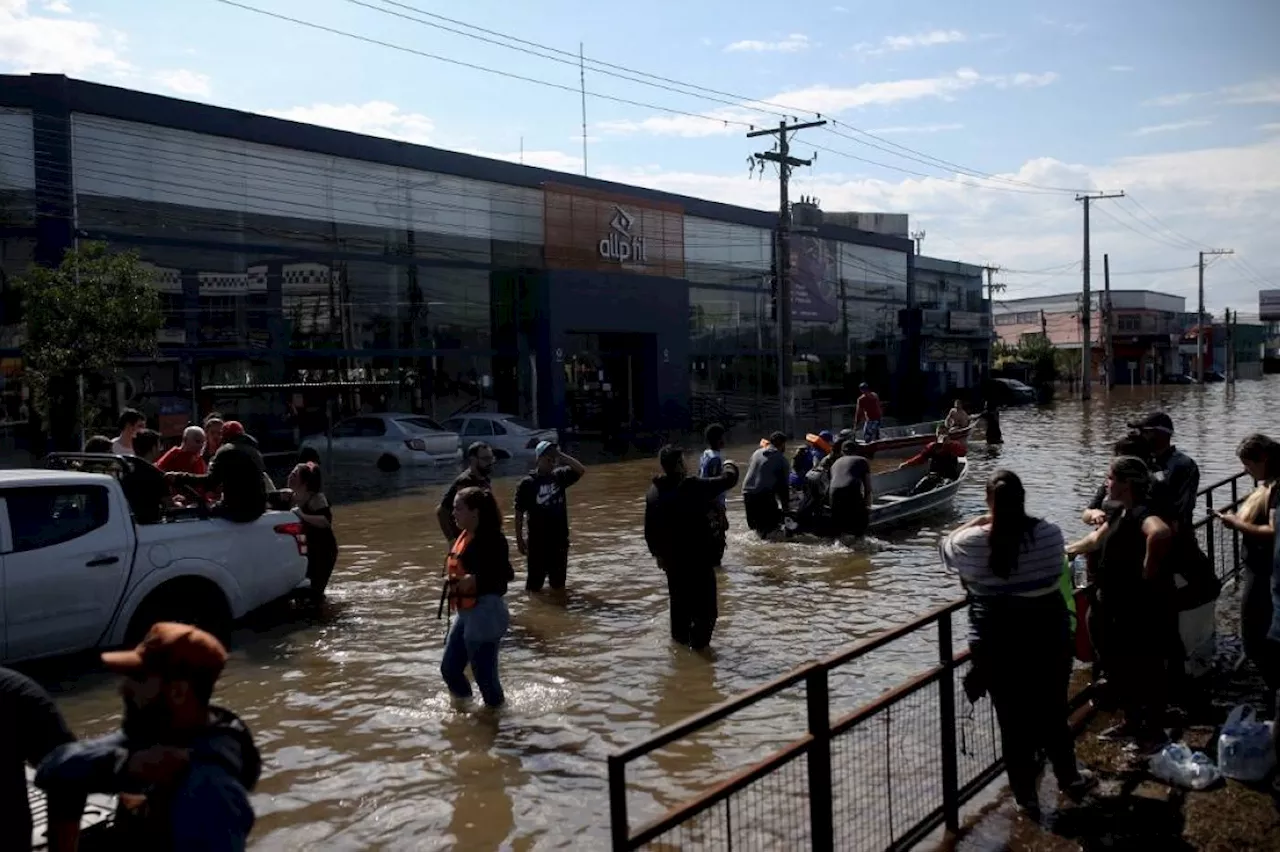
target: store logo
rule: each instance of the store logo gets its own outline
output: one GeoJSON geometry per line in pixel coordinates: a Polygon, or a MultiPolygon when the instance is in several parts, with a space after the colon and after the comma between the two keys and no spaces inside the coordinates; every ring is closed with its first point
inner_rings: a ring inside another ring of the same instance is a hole
{"type": "Polygon", "coordinates": [[[607,236],[600,240],[598,247],[600,255],[603,259],[616,261],[622,264],[632,262],[647,263],[647,248],[645,238],[634,234],[635,217],[620,207],[615,206],[613,216],[609,224],[610,230],[607,236]]]}

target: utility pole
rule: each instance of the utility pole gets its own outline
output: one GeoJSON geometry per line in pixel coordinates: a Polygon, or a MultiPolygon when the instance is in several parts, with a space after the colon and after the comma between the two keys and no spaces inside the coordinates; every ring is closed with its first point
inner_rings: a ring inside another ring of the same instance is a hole
{"type": "Polygon", "coordinates": [[[926,231],[922,229],[910,233],[910,238],[915,242],[915,254],[920,256],[922,242],[926,235],[926,231]]]}
{"type": "Polygon", "coordinates": [[[582,127],[583,173],[584,177],[588,175],[587,154],[588,138],[585,81],[585,63],[583,43],[581,41],[579,54],[580,64],[581,122],[582,127]]]}
{"type": "Polygon", "coordinates": [[[1198,275],[1198,317],[1196,342],[1197,340],[1197,377],[1199,382],[1203,384],[1205,376],[1204,326],[1205,322],[1204,288],[1205,259],[1206,255],[1211,256],[1229,255],[1235,253],[1231,249],[1215,249],[1199,252],[1198,275]]]}
{"type": "Polygon", "coordinates": [[[790,271],[790,246],[791,212],[788,191],[792,167],[812,165],[812,159],[799,159],[790,156],[790,135],[802,129],[819,127],[828,123],[821,120],[788,125],[784,118],[775,129],[752,131],[747,134],[748,138],[771,135],[777,138],[776,150],[754,154],[756,163],[772,162],[778,166],[780,186],[780,201],[776,264],[777,274],[777,329],[779,341],[779,399],[785,430],[789,435],[793,430],[794,423],[792,330],[791,326],[792,306],[790,271]]]}
{"type": "Polygon", "coordinates": [[[1007,289],[1007,285],[994,283],[993,275],[1001,269],[997,266],[983,266],[987,276],[987,288],[988,316],[990,324],[987,351],[987,366],[988,372],[993,364],[992,352],[994,342],[996,338],[994,318],[994,295],[998,292],[1003,292],[1007,289]]]}
{"type": "MultiPolygon", "coordinates": [[[[1110,290],[1109,255],[1104,253],[1104,296],[1101,311],[1103,324],[1106,389],[1108,393],[1112,386],[1112,379],[1114,367],[1113,339],[1112,335],[1113,327],[1113,319],[1110,290]]],[[[1153,363],[1153,377],[1155,368],[1153,363]]]]}
{"type": "Polygon", "coordinates": [[[1226,373],[1225,377],[1228,384],[1234,384],[1235,379],[1234,342],[1234,326],[1235,320],[1229,307],[1225,312],[1224,322],[1226,333],[1224,366],[1226,373]]]}
{"type": "Polygon", "coordinates": [[[1091,332],[1092,308],[1090,289],[1091,284],[1090,249],[1090,203],[1095,200],[1113,199],[1124,197],[1124,191],[1114,193],[1094,193],[1077,195],[1076,200],[1083,203],[1083,245],[1082,276],[1083,280],[1081,316],[1082,320],[1081,383],[1081,399],[1086,400],[1090,399],[1091,372],[1092,368],[1092,336],[1091,332]]]}

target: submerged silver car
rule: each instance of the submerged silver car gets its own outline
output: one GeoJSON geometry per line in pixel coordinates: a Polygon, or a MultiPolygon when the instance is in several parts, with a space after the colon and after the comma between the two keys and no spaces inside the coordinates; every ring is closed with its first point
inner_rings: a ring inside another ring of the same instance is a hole
{"type": "Polygon", "coordinates": [[[442,425],[445,430],[459,434],[459,448],[464,449],[478,440],[487,443],[495,450],[495,457],[500,459],[531,456],[537,444],[544,440],[559,443],[559,436],[556,429],[539,429],[527,421],[515,415],[483,412],[475,412],[448,418],[442,425]]]}
{"type": "MultiPolygon", "coordinates": [[[[332,429],[332,451],[335,462],[359,463],[366,462],[386,471],[396,470],[403,466],[452,462],[460,458],[459,435],[444,429],[429,417],[410,413],[379,413],[356,416],[337,423],[332,429]]],[[[325,460],[329,445],[327,435],[311,435],[302,441],[302,448],[314,448],[325,460]]]]}

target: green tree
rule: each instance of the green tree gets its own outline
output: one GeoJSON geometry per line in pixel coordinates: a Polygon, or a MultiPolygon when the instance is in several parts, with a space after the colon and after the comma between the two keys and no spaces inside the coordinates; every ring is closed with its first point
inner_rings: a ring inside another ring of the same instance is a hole
{"type": "Polygon", "coordinates": [[[59,448],[74,446],[80,429],[92,424],[91,412],[85,411],[78,398],[76,378],[95,374],[112,375],[125,357],[155,355],[157,332],[163,322],[160,302],[151,271],[132,253],[110,253],[103,243],[84,243],[66,253],[58,268],[32,267],[18,283],[26,329],[24,352],[26,374],[34,390],[35,408],[59,448]],[[79,412],[79,417],[62,416],[62,412],[79,412]]]}

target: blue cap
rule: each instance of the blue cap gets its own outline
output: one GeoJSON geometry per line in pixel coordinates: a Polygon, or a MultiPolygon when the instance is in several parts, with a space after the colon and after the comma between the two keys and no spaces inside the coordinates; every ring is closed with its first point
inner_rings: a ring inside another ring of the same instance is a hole
{"type": "Polygon", "coordinates": [[[554,443],[546,440],[542,440],[536,445],[535,452],[535,457],[540,458],[555,447],[554,443]]]}
{"type": "Polygon", "coordinates": [[[869,390],[871,386],[865,381],[860,383],[859,388],[864,391],[869,390]]]}
{"type": "Polygon", "coordinates": [[[825,441],[829,443],[833,441],[833,436],[830,431],[824,430],[819,433],[819,437],[825,441]]]}

